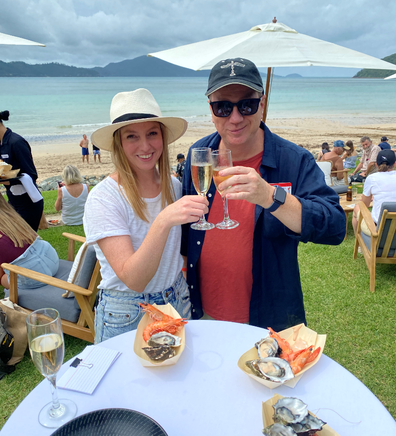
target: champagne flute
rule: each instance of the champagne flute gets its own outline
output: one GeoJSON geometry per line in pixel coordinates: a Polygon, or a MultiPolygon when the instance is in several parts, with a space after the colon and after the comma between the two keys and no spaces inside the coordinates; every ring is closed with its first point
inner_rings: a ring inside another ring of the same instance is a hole
{"type": "Polygon", "coordinates": [[[225,149],[221,149],[223,150],[212,151],[213,171],[213,179],[218,192],[222,197],[224,213],[224,218],[222,222],[216,224],[216,227],[220,229],[232,229],[236,228],[240,224],[236,221],[230,219],[228,211],[228,202],[226,196],[222,194],[225,191],[221,191],[218,186],[225,180],[232,176],[219,176],[220,171],[227,168],[232,167],[232,163],[231,150],[225,149]]]}
{"type": "Polygon", "coordinates": [[[52,402],[44,406],[39,413],[39,421],[42,426],[49,428],[57,428],[67,422],[75,416],[77,412],[77,407],[73,401],[66,399],[58,399],[56,387],[56,375],[61,367],[64,356],[64,342],[62,328],[59,314],[57,310],[49,308],[36,310],[27,316],[27,329],[29,348],[33,363],[41,374],[51,382],[52,402]]]}
{"type": "MultiPolygon", "coordinates": [[[[200,195],[205,196],[210,186],[212,178],[212,171],[211,148],[196,148],[192,149],[191,160],[191,174],[193,183],[197,193],[200,195]]],[[[203,215],[198,222],[191,225],[191,228],[198,230],[209,230],[215,228],[214,224],[206,222],[205,215],[203,215]]]]}

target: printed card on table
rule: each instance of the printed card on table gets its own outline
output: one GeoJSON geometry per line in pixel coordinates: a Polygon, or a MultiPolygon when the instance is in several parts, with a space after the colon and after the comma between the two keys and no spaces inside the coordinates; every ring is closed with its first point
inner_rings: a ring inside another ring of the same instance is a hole
{"type": "Polygon", "coordinates": [[[88,394],[92,394],[105,374],[118,357],[120,356],[121,352],[103,347],[91,345],[85,348],[72,362],[69,368],[60,379],[57,383],[58,388],[76,391],[88,394]]]}

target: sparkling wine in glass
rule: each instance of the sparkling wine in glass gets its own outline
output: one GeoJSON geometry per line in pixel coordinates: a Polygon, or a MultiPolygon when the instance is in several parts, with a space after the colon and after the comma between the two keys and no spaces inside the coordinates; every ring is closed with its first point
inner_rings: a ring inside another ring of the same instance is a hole
{"type": "Polygon", "coordinates": [[[222,170],[227,168],[232,167],[232,163],[231,150],[225,149],[221,149],[223,150],[212,151],[213,171],[213,179],[217,189],[222,198],[223,204],[224,214],[224,218],[222,222],[216,224],[216,227],[220,229],[232,229],[236,228],[239,224],[237,221],[230,219],[228,211],[228,204],[226,196],[223,193],[218,187],[223,181],[227,179],[232,176],[220,176],[219,173],[222,170]]]}
{"type": "Polygon", "coordinates": [[[44,406],[39,413],[39,421],[44,427],[51,428],[57,428],[72,419],[77,414],[77,407],[73,401],[66,399],[58,399],[56,387],[56,376],[62,364],[64,355],[64,341],[60,317],[57,310],[49,308],[36,310],[27,316],[27,328],[29,348],[33,363],[41,374],[51,382],[52,402],[44,406]]]}
{"type": "MultiPolygon", "coordinates": [[[[197,148],[192,150],[191,159],[191,174],[193,183],[197,193],[200,195],[205,196],[210,186],[212,178],[212,170],[211,149],[207,148],[197,148]]],[[[198,222],[191,225],[191,228],[198,230],[209,230],[215,228],[214,224],[207,222],[204,215],[198,220],[198,222]]]]}

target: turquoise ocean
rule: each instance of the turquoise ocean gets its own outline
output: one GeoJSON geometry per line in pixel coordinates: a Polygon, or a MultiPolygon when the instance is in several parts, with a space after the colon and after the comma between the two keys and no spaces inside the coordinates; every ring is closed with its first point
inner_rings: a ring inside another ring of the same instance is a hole
{"type": "MultiPolygon", "coordinates": [[[[147,88],[152,92],[161,107],[163,115],[185,117],[189,123],[204,123],[210,121],[209,110],[205,95],[207,78],[146,78],[142,77],[108,78],[8,78],[0,77],[0,111],[10,110],[10,119],[5,125],[26,138],[31,144],[47,142],[73,142],[80,138],[83,133],[89,135],[98,128],[110,122],[109,115],[110,102],[116,93],[141,88],[147,88]]],[[[268,118],[269,124],[280,118],[323,118],[351,125],[380,124],[394,123],[396,119],[396,80],[337,78],[281,78],[275,77],[272,82],[268,118]]]]}

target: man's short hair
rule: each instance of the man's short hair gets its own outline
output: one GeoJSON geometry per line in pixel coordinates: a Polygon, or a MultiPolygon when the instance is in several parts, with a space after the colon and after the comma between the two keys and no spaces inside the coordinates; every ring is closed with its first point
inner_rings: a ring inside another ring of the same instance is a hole
{"type": "Polygon", "coordinates": [[[363,136],[360,140],[361,144],[362,143],[366,141],[372,142],[371,141],[371,139],[367,136],[363,136]]]}

